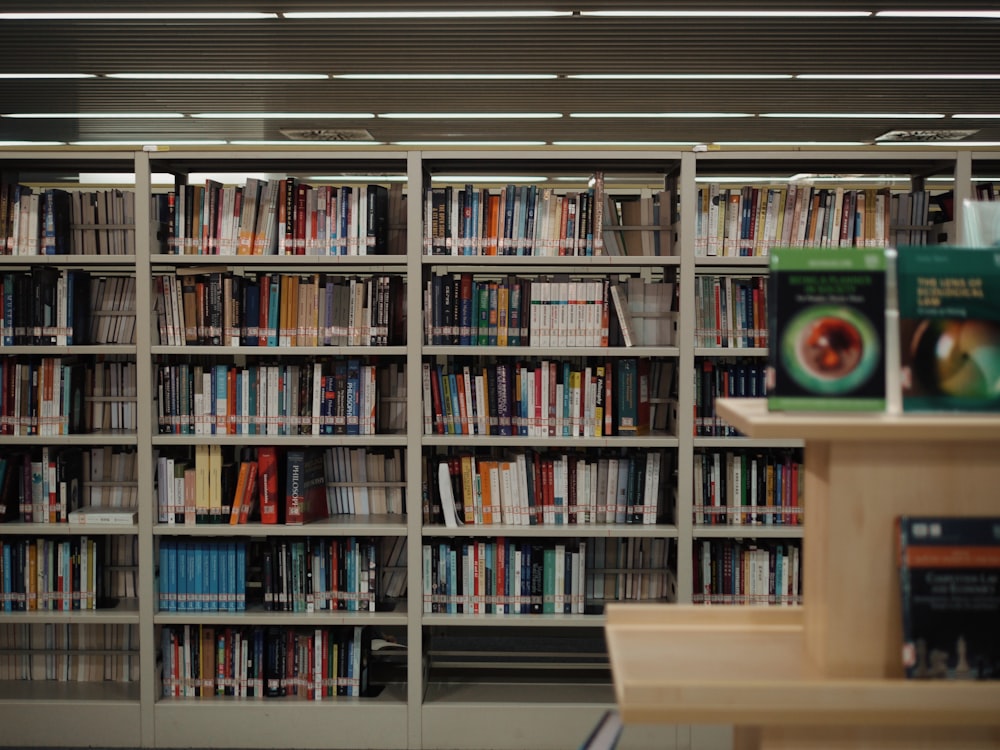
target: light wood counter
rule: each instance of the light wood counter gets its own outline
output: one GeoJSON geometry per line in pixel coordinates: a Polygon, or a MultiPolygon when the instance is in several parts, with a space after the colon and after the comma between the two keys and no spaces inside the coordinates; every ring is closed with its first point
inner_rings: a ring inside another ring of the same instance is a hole
{"type": "Polygon", "coordinates": [[[802,608],[701,607],[608,605],[606,630],[619,710],[626,723],[733,723],[738,748],[805,748],[1000,747],[1000,682],[919,682],[902,679],[899,587],[893,543],[893,522],[900,514],[1000,515],[1000,416],[771,413],[763,400],[719,399],[716,412],[754,438],[805,438],[805,509],[802,608]]]}

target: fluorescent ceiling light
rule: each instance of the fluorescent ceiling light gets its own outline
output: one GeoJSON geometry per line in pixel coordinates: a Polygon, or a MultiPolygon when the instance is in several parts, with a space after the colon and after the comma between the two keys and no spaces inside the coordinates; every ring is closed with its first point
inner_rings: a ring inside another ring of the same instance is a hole
{"type": "Polygon", "coordinates": [[[954,119],[1000,119],[1000,113],[983,113],[981,114],[965,113],[955,114],[951,116],[954,119]]]}
{"type": "Polygon", "coordinates": [[[564,117],[561,113],[510,113],[496,112],[492,113],[474,112],[463,112],[459,113],[382,113],[377,116],[381,119],[441,119],[445,120],[454,119],[556,119],[564,117]]]}
{"type": "Polygon", "coordinates": [[[944,118],[945,114],[929,113],[851,113],[841,112],[839,113],[761,113],[759,117],[772,118],[801,118],[824,119],[937,119],[944,118]]]}
{"type": "Polygon", "coordinates": [[[342,19],[346,20],[361,19],[452,19],[515,18],[547,18],[573,15],[572,11],[532,10],[496,10],[474,11],[406,11],[309,11],[283,12],[283,17],[290,19],[342,19]]]}
{"type": "Polygon", "coordinates": [[[0,73],[0,79],[24,79],[28,80],[39,79],[71,79],[96,78],[96,74],[82,73],[0,73]]]}
{"type": "Polygon", "coordinates": [[[789,79],[793,78],[793,74],[740,73],[602,73],[600,74],[575,74],[567,75],[566,78],[573,79],[598,80],[711,80],[717,79],[726,80],[789,79]]]}
{"type": "Polygon", "coordinates": [[[184,114],[178,113],[4,113],[0,117],[15,119],[160,119],[183,118],[184,114]]]}
{"type": "Polygon", "coordinates": [[[39,141],[17,140],[0,140],[0,147],[41,146],[57,146],[66,145],[65,142],[59,141],[39,141]]]}
{"type": "Polygon", "coordinates": [[[852,146],[869,145],[865,142],[859,141],[713,141],[714,144],[720,146],[804,146],[813,147],[818,146],[822,147],[829,146],[852,146]]]}
{"type": "MultiPolygon", "coordinates": [[[[79,173],[77,182],[81,185],[122,185],[135,183],[135,173],[88,173],[79,173]]],[[[150,178],[150,184],[162,186],[175,184],[174,176],[168,173],[151,173],[150,178]]]]}
{"type": "Polygon", "coordinates": [[[621,141],[553,141],[551,145],[560,146],[587,147],[602,147],[623,146],[646,147],[687,147],[697,145],[699,141],[630,141],[625,140],[621,141]]]}
{"type": "Polygon", "coordinates": [[[307,140],[229,140],[230,145],[253,146],[284,147],[312,148],[317,147],[355,147],[384,145],[385,142],[361,140],[317,140],[313,141],[307,140]]]}
{"type": "Polygon", "coordinates": [[[1000,18],[1000,11],[996,10],[884,10],[875,12],[875,16],[884,17],[907,18],[1000,18]]]}
{"type": "Polygon", "coordinates": [[[435,182],[474,183],[521,183],[530,184],[540,182],[546,182],[549,178],[545,176],[530,176],[522,175],[514,176],[492,175],[432,175],[431,179],[435,182]]]}
{"type": "Polygon", "coordinates": [[[478,146],[482,147],[489,146],[507,147],[508,146],[542,146],[546,145],[546,141],[489,141],[485,140],[481,141],[451,140],[410,140],[408,141],[394,141],[391,145],[406,146],[440,146],[444,147],[457,146],[478,146]]]}
{"type": "Polygon", "coordinates": [[[386,182],[399,183],[405,183],[408,178],[404,175],[352,175],[343,174],[339,175],[310,175],[303,178],[310,181],[337,182],[380,183],[386,182]]]}
{"type": "Polygon", "coordinates": [[[783,10],[602,10],[588,11],[580,11],[581,16],[628,17],[674,17],[715,18],[724,17],[745,18],[750,17],[773,18],[784,17],[788,18],[847,17],[867,17],[873,14],[869,11],[783,10]]]}
{"type": "Polygon", "coordinates": [[[936,147],[953,148],[974,146],[977,147],[996,147],[1000,146],[1000,141],[969,141],[965,140],[939,141],[925,141],[916,140],[912,141],[876,141],[876,145],[885,146],[920,147],[918,148],[931,147],[936,147]]]}
{"type": "Polygon", "coordinates": [[[254,112],[219,112],[217,113],[191,113],[191,118],[208,119],[372,119],[376,116],[371,113],[326,113],[318,112],[312,113],[254,112]]]}
{"type": "Polygon", "coordinates": [[[333,74],[332,78],[363,80],[549,80],[558,78],[557,74],[541,73],[507,73],[503,72],[487,73],[450,73],[355,73],[333,74]]]}
{"type": "Polygon", "coordinates": [[[915,81],[936,80],[995,80],[1000,79],[1000,73],[809,73],[805,74],[796,74],[795,78],[809,80],[911,80],[915,81]]]}
{"type": "Polygon", "coordinates": [[[160,12],[155,12],[0,12],[0,20],[148,20],[256,20],[278,18],[275,12],[160,12]]]}
{"type": "Polygon", "coordinates": [[[731,118],[740,118],[753,117],[753,114],[741,113],[695,112],[673,112],[653,113],[631,112],[600,112],[596,113],[570,113],[570,118],[631,118],[635,119],[656,118],[681,119],[685,118],[706,119],[731,118]]]}
{"type": "Polygon", "coordinates": [[[790,180],[791,176],[770,175],[768,176],[704,176],[695,178],[696,183],[704,183],[708,184],[717,183],[745,183],[743,184],[776,182],[783,183],[790,180]]]}
{"type": "Polygon", "coordinates": [[[97,140],[73,141],[69,145],[78,146],[132,146],[136,147],[153,146],[205,146],[226,145],[226,140],[178,140],[168,139],[146,138],[147,139],[119,140],[97,140]]]}
{"type": "Polygon", "coordinates": [[[137,73],[110,73],[105,76],[109,78],[141,80],[325,80],[330,77],[326,74],[300,73],[240,73],[218,72],[139,72],[137,73]]]}

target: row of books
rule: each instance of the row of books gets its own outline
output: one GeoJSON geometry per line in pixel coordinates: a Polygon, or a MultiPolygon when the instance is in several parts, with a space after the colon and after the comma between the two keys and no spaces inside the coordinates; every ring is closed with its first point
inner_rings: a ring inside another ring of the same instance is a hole
{"type": "Polygon", "coordinates": [[[47,345],[75,345],[91,343],[110,343],[102,335],[101,324],[110,325],[112,321],[110,315],[106,321],[92,315],[90,311],[102,309],[104,303],[102,297],[107,293],[114,296],[118,289],[110,291],[102,287],[92,289],[90,274],[82,271],[41,267],[25,271],[0,273],[0,339],[4,346],[47,345]]]}
{"type": "Polygon", "coordinates": [[[767,452],[715,451],[695,452],[693,464],[693,519],[695,523],[711,525],[800,525],[802,521],[802,465],[799,451],[785,450],[775,450],[767,452]]]}
{"type": "Polygon", "coordinates": [[[0,362],[0,435],[28,436],[35,435],[62,435],[117,431],[134,432],[136,428],[136,366],[134,362],[112,358],[97,360],[72,357],[5,357],[0,362]]]}
{"type": "Polygon", "coordinates": [[[261,579],[264,609],[270,611],[284,611],[300,613],[337,610],[374,612],[381,593],[378,589],[379,578],[377,542],[374,538],[338,537],[326,539],[276,539],[266,541],[262,556],[262,570],[261,579]]]}
{"type": "Polygon", "coordinates": [[[12,183],[0,183],[0,255],[129,255],[135,253],[135,192],[115,189],[90,191],[70,191],[54,188],[43,189],[12,183]]]}
{"type": "Polygon", "coordinates": [[[562,195],[549,188],[510,184],[498,190],[468,184],[463,187],[428,187],[424,197],[424,255],[489,255],[588,256],[605,255],[601,230],[601,199],[594,188],[562,195]]]}
{"type": "Polygon", "coordinates": [[[426,473],[437,477],[436,488],[445,524],[493,525],[654,524],[666,513],[662,487],[672,473],[671,454],[656,450],[632,452],[628,455],[596,458],[574,453],[541,453],[529,450],[499,457],[460,453],[440,460],[426,473]]]}
{"type": "Polygon", "coordinates": [[[401,450],[395,447],[383,450],[337,446],[324,449],[285,449],[272,445],[232,450],[218,445],[200,445],[193,447],[194,455],[157,455],[156,464],[158,522],[169,525],[220,524],[236,525],[257,522],[268,524],[305,522],[305,509],[311,520],[336,515],[401,515],[405,510],[404,464],[401,450]]]}
{"type": "Polygon", "coordinates": [[[135,362],[122,358],[111,356],[100,359],[68,357],[3,359],[0,363],[0,397],[4,406],[0,416],[0,434],[19,435],[47,435],[110,432],[135,432],[137,423],[136,400],[137,385],[135,362]],[[47,415],[40,413],[43,402],[48,402],[52,413],[47,415]],[[61,407],[57,403],[57,392],[62,396],[61,407]],[[38,384],[32,379],[33,373],[39,376],[38,384]],[[51,378],[46,375],[47,367],[52,369],[51,378]],[[51,398],[46,383],[52,386],[51,398]],[[56,413],[60,407],[64,413],[56,413]]]}
{"type": "Polygon", "coordinates": [[[424,362],[422,374],[424,434],[590,437],[644,435],[650,430],[649,359],[627,357],[594,364],[565,361],[502,362],[470,366],[453,360],[439,366],[424,362]]]}
{"type": "Polygon", "coordinates": [[[586,612],[599,613],[603,601],[654,601],[675,602],[677,597],[676,566],[670,538],[605,537],[588,540],[586,551],[586,612]]]}
{"type": "Polygon", "coordinates": [[[393,413],[404,406],[398,402],[381,405],[385,386],[391,389],[397,384],[385,381],[394,373],[398,380],[405,378],[405,368],[401,365],[392,370],[385,364],[364,364],[357,358],[328,358],[301,364],[235,365],[166,364],[157,366],[157,422],[160,434],[324,435],[328,434],[371,435],[388,428],[394,419],[393,413]]]}
{"type": "Polygon", "coordinates": [[[0,434],[20,436],[42,435],[47,436],[78,434],[86,431],[84,401],[86,389],[87,372],[83,361],[70,357],[36,357],[16,359],[6,357],[0,360],[0,434]]]}
{"type": "Polygon", "coordinates": [[[102,573],[103,559],[98,550],[99,541],[93,537],[82,536],[69,538],[14,538],[0,539],[0,593],[3,611],[59,611],[92,610],[106,606],[102,586],[102,573]]]}
{"type": "Polygon", "coordinates": [[[713,348],[740,347],[768,347],[767,317],[767,285],[765,276],[744,276],[703,274],[695,276],[695,346],[713,348]]]}
{"type": "Polygon", "coordinates": [[[92,624],[44,623],[0,623],[0,680],[76,682],[80,683],[135,682],[139,681],[139,626],[135,624],[92,624]]]}
{"type": "Polygon", "coordinates": [[[230,612],[245,611],[247,586],[247,540],[196,540],[161,538],[159,545],[158,605],[160,611],[230,612]]]}
{"type": "Polygon", "coordinates": [[[423,609],[425,613],[472,614],[584,614],[586,540],[562,541],[542,540],[520,541],[498,538],[487,540],[445,540],[422,544],[423,586],[423,609]]]}
{"type": "Polygon", "coordinates": [[[385,275],[352,277],[324,274],[252,273],[208,272],[195,268],[154,276],[154,305],[159,343],[173,346],[196,345],[268,347],[321,346],[377,346],[402,344],[405,339],[405,285],[400,275],[385,275]]]}
{"type": "Polygon", "coordinates": [[[908,200],[907,213],[901,211],[900,196],[885,188],[874,189],[822,188],[807,184],[791,183],[786,186],[725,188],[717,182],[699,187],[697,199],[695,254],[701,256],[756,256],[769,255],[771,248],[787,246],[838,247],[884,247],[894,241],[893,224],[927,225],[926,202],[908,200]],[[923,214],[917,217],[912,211],[919,205],[923,205],[923,214]]]}
{"type": "Polygon", "coordinates": [[[724,539],[706,539],[694,545],[693,584],[693,604],[793,605],[802,603],[801,549],[798,542],[786,540],[761,540],[751,541],[724,539]]]}
{"type": "Polygon", "coordinates": [[[697,366],[695,381],[695,409],[693,429],[696,437],[723,437],[739,435],[735,429],[715,414],[714,403],[717,397],[764,397],[766,392],[766,364],[752,362],[703,359],[697,366]]]}
{"type": "Polygon", "coordinates": [[[216,255],[372,255],[390,253],[390,221],[398,222],[402,215],[402,190],[396,184],[392,190],[382,185],[313,186],[293,178],[270,179],[247,178],[244,185],[225,186],[212,179],[202,185],[182,185],[169,195],[170,227],[168,251],[177,254],[216,255]]]}
{"type": "Polygon", "coordinates": [[[368,665],[371,648],[370,630],[364,626],[330,626],[310,628],[287,628],[252,626],[230,627],[206,625],[164,626],[161,631],[162,693],[164,697],[193,697],[230,696],[259,699],[284,697],[315,701],[340,697],[360,697],[368,695],[368,665]]]}
{"type": "Polygon", "coordinates": [[[435,274],[426,282],[424,292],[424,341],[432,345],[570,347],[627,346],[671,346],[676,344],[676,317],[674,303],[674,284],[670,282],[650,282],[637,277],[627,279],[625,289],[604,279],[580,279],[562,276],[543,278],[511,275],[500,278],[463,273],[435,274]]]}
{"type": "Polygon", "coordinates": [[[100,515],[113,516],[115,523],[133,523],[137,505],[137,454],[134,449],[105,446],[91,448],[42,446],[31,450],[11,450],[0,457],[0,523],[18,520],[23,523],[94,523],[100,515]]]}

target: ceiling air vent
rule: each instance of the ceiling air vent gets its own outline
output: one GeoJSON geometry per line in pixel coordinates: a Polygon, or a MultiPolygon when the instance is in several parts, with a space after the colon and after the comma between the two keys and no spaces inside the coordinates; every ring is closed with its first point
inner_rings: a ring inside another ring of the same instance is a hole
{"type": "Polygon", "coordinates": [[[280,133],[290,140],[305,141],[374,141],[372,134],[364,128],[318,128],[316,129],[280,129],[280,133]]]}
{"type": "Polygon", "coordinates": [[[914,129],[912,130],[893,130],[876,137],[876,142],[912,142],[916,143],[927,142],[958,141],[978,133],[978,130],[943,129],[930,129],[924,130],[914,129]]]}

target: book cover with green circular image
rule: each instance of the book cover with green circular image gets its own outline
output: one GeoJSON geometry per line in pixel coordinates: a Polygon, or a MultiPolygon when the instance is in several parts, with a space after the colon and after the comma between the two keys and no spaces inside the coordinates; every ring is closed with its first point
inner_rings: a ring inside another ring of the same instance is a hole
{"type": "Polygon", "coordinates": [[[772,251],[769,281],[769,329],[772,333],[768,372],[768,404],[774,410],[881,410],[885,408],[885,254],[881,248],[780,248],[772,251]]]}

